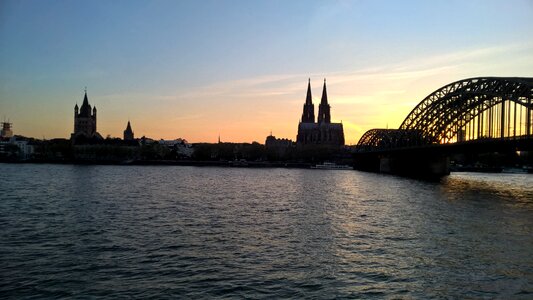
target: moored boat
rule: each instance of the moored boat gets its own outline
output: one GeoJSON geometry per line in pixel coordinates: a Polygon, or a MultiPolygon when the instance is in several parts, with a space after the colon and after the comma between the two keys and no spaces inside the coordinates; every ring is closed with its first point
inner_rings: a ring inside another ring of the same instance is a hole
{"type": "Polygon", "coordinates": [[[339,170],[351,170],[354,168],[348,165],[337,165],[336,163],[326,162],[322,163],[324,164],[318,164],[314,166],[311,166],[312,169],[320,169],[339,170]]]}

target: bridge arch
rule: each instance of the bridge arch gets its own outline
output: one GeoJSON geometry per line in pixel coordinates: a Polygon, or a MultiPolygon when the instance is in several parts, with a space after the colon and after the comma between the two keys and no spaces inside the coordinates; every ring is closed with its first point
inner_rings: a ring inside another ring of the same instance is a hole
{"type": "Polygon", "coordinates": [[[417,130],[387,129],[371,129],[364,133],[358,143],[359,149],[360,151],[379,150],[385,150],[395,148],[419,146],[428,144],[429,141],[425,139],[422,132],[417,130]]]}
{"type": "Polygon", "coordinates": [[[363,151],[417,146],[423,144],[430,144],[447,143],[490,138],[519,138],[524,137],[531,138],[533,131],[532,125],[533,95],[533,78],[509,77],[480,77],[460,80],[443,86],[426,97],[412,110],[402,123],[399,129],[371,129],[362,136],[358,143],[358,148],[363,151]]]}
{"type": "Polygon", "coordinates": [[[531,110],[533,106],[533,78],[503,77],[481,77],[461,80],[448,84],[430,94],[417,105],[406,118],[400,126],[400,130],[415,130],[421,132],[426,139],[432,143],[446,143],[468,139],[472,139],[519,136],[531,134],[531,110]]]}

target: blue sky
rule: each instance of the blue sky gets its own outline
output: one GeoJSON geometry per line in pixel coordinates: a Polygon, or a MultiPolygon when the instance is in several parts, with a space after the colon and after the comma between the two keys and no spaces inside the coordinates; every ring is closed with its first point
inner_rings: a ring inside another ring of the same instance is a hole
{"type": "Polygon", "coordinates": [[[272,128],[275,135],[294,139],[304,99],[307,78],[311,76],[316,104],[320,95],[322,78],[327,77],[333,120],[345,122],[347,141],[354,144],[366,129],[378,126],[397,127],[410,110],[428,94],[447,83],[467,77],[488,76],[533,76],[533,1],[167,1],[4,1],[0,2],[0,117],[7,116],[14,124],[15,133],[38,137],[67,137],[72,130],[73,106],[83,98],[83,87],[88,86],[90,103],[97,106],[99,114],[98,129],[102,135],[120,136],[129,117],[136,134],[160,138],[182,137],[192,141],[215,141],[219,133],[229,141],[263,141],[272,128]]]}

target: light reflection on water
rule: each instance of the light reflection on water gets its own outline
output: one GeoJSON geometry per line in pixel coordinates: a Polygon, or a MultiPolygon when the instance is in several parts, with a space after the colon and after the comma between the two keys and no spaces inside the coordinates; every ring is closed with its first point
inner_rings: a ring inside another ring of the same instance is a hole
{"type": "Polygon", "coordinates": [[[0,241],[1,294],[17,298],[30,295],[41,297],[103,296],[108,297],[175,297],[206,298],[226,296],[257,298],[302,297],[317,298],[418,297],[530,298],[533,294],[533,175],[455,173],[440,182],[426,182],[397,177],[351,171],[169,167],[18,165],[0,165],[0,225],[7,237],[0,241]]]}
{"type": "Polygon", "coordinates": [[[508,174],[504,173],[498,174],[474,173],[455,173],[444,181],[443,189],[450,200],[465,200],[463,199],[473,200],[492,199],[496,201],[502,201],[502,204],[516,206],[521,206],[526,209],[531,209],[531,205],[533,197],[533,176],[529,174],[508,174]]]}

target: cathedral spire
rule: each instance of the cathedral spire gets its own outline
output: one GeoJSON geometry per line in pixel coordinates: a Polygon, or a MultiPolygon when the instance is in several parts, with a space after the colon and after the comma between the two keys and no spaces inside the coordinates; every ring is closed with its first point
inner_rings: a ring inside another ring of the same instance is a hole
{"type": "Polygon", "coordinates": [[[301,122],[306,123],[315,123],[314,106],[312,102],[312,98],[310,82],[310,78],[309,77],[308,84],[307,93],[306,97],[306,101],[303,107],[303,112],[301,120],[301,122]]]}
{"type": "Polygon", "coordinates": [[[326,83],[326,78],[324,78],[324,83],[322,96],[321,100],[321,104],[328,104],[327,94],[326,83]]]}
{"type": "Polygon", "coordinates": [[[322,96],[321,101],[319,108],[318,123],[323,123],[321,122],[327,123],[331,123],[330,109],[330,105],[328,103],[327,94],[326,83],[326,79],[324,79],[324,83],[322,96]]]}
{"type": "Polygon", "coordinates": [[[309,77],[308,83],[308,87],[307,91],[306,102],[305,104],[308,105],[312,105],[312,98],[310,82],[310,78],[309,77]]]}

